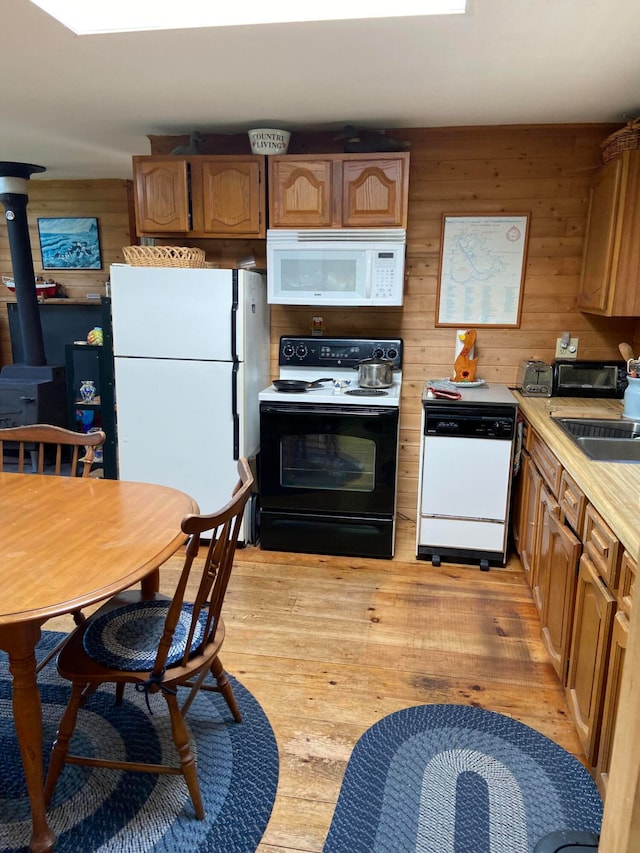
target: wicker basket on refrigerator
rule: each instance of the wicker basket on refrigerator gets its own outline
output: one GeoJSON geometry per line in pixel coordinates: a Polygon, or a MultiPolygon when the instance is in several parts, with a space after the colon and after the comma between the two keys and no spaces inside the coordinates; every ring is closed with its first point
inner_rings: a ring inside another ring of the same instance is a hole
{"type": "Polygon", "coordinates": [[[615,132],[605,139],[601,144],[602,155],[604,163],[608,162],[616,156],[627,150],[634,150],[640,148],[640,117],[626,123],[625,127],[615,132]]]}
{"type": "Polygon", "coordinates": [[[123,247],[123,252],[126,263],[132,266],[198,268],[204,267],[206,254],[201,248],[166,246],[134,246],[123,247]]]}

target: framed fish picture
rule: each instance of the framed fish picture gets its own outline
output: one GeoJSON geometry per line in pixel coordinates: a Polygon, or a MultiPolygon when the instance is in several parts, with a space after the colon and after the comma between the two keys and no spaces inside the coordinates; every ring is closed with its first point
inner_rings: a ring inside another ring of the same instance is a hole
{"type": "Polygon", "coordinates": [[[97,217],[64,217],[62,218],[38,218],[37,221],[43,269],[68,270],[79,270],[102,269],[98,224],[97,217]]]}

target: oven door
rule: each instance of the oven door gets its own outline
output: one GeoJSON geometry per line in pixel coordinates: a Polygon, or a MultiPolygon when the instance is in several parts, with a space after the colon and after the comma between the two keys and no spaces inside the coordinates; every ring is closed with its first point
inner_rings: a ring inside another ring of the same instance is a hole
{"type": "Polygon", "coordinates": [[[395,497],[399,411],[397,407],[262,403],[260,407],[260,427],[261,437],[259,485],[261,509],[283,512],[338,515],[343,517],[382,516],[392,517],[395,509],[395,497]]]}

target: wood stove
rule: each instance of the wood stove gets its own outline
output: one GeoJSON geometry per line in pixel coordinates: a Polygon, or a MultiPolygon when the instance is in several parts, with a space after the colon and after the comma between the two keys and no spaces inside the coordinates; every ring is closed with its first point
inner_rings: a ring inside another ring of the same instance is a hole
{"type": "Polygon", "coordinates": [[[26,209],[28,201],[27,182],[32,174],[45,171],[45,167],[24,163],[0,162],[0,201],[4,205],[24,356],[24,363],[5,365],[0,372],[0,428],[36,423],[44,423],[67,426],[65,395],[66,387],[64,366],[47,366],[40,320],[26,209]]]}

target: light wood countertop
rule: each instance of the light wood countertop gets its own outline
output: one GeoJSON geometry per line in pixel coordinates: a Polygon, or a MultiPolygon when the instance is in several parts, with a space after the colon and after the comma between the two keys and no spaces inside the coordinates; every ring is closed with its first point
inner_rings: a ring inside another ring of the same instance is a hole
{"type": "Polygon", "coordinates": [[[524,397],[516,391],[515,395],[524,416],[557,457],[563,466],[581,488],[589,501],[599,512],[628,552],[636,561],[640,559],[640,464],[630,463],[595,462],[589,459],[572,441],[554,420],[553,414],[571,417],[622,417],[622,400],[555,397],[547,398],[524,397]]]}

